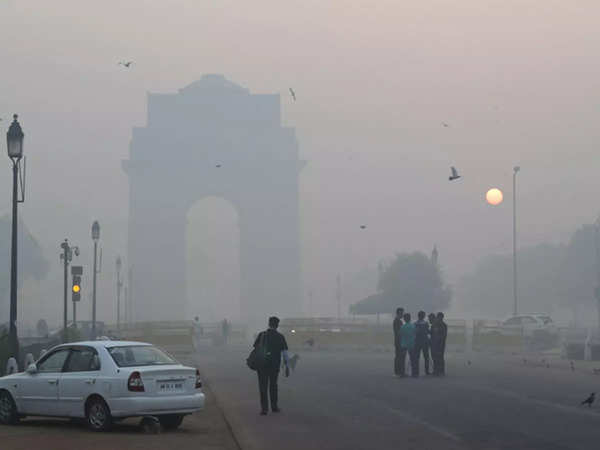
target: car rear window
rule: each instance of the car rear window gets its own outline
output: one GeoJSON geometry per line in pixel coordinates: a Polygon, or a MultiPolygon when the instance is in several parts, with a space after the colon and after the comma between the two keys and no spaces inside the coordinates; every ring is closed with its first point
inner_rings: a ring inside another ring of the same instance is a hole
{"type": "Polygon", "coordinates": [[[178,362],[164,352],[157,348],[152,346],[121,346],[119,347],[112,347],[107,349],[112,358],[119,367],[149,366],[156,365],[178,364],[178,362]]]}

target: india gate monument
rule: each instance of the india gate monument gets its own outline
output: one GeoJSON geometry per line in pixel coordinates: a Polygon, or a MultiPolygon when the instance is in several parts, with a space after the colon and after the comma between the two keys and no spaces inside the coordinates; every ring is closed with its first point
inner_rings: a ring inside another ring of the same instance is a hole
{"type": "Polygon", "coordinates": [[[123,168],[128,177],[129,193],[128,255],[132,273],[131,280],[133,320],[137,321],[187,319],[186,276],[186,214],[193,204],[207,196],[219,197],[231,203],[238,213],[240,237],[240,289],[241,317],[246,320],[265,322],[267,315],[296,316],[301,310],[301,275],[299,241],[299,173],[303,163],[299,159],[295,129],[281,126],[279,94],[255,94],[220,75],[210,74],[172,94],[147,94],[147,126],[133,128],[128,160],[123,161],[123,168]]]}

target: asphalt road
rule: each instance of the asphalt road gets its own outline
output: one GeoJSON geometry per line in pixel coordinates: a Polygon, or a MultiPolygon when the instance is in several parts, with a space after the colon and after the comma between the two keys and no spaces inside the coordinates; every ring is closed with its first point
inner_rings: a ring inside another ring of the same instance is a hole
{"type": "Polygon", "coordinates": [[[280,405],[283,413],[260,417],[256,375],[245,366],[246,349],[217,351],[207,348],[196,354],[195,359],[243,449],[357,449],[542,449],[546,450],[598,448],[600,440],[600,403],[589,409],[577,405],[592,391],[600,392],[600,376],[594,375],[588,368],[571,371],[566,362],[552,361],[550,369],[541,363],[523,365],[522,358],[516,356],[450,355],[447,360],[448,377],[440,378],[398,379],[392,375],[392,354],[302,353],[296,372],[280,382],[280,405]]]}

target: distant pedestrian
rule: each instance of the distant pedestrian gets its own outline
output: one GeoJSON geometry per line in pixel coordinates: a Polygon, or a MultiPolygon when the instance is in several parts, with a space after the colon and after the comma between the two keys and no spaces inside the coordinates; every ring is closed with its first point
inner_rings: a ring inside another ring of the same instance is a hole
{"type": "Polygon", "coordinates": [[[419,311],[418,315],[418,319],[415,323],[416,332],[415,353],[417,375],[419,372],[419,359],[421,354],[423,354],[425,373],[426,375],[430,375],[430,363],[429,340],[429,324],[425,319],[426,313],[423,311],[419,311]]]}
{"type": "Polygon", "coordinates": [[[406,355],[408,354],[411,366],[411,375],[414,377],[418,377],[418,365],[416,365],[415,345],[416,337],[416,330],[415,326],[411,321],[411,316],[408,312],[403,315],[404,323],[400,329],[401,341],[400,367],[401,371],[400,376],[405,377],[405,367],[406,355]]]}
{"type": "Polygon", "coordinates": [[[278,388],[277,384],[282,356],[285,364],[285,377],[289,376],[289,370],[288,347],[284,336],[277,331],[280,320],[274,316],[269,318],[268,325],[268,329],[258,334],[254,344],[254,349],[264,344],[265,350],[266,360],[263,367],[258,369],[258,377],[261,407],[260,415],[265,415],[268,413],[269,400],[270,398],[271,411],[275,413],[280,412],[278,405],[278,388]]]}
{"type": "Polygon", "coordinates": [[[203,328],[199,321],[199,317],[195,316],[193,323],[193,341],[194,349],[197,350],[199,349],[199,345],[201,337],[203,334],[203,328]]]}
{"type": "Polygon", "coordinates": [[[431,350],[434,366],[433,374],[439,376],[445,376],[445,361],[444,356],[446,344],[447,332],[447,325],[443,320],[445,315],[441,312],[437,314],[434,322],[431,327],[430,331],[431,337],[431,350]]]}
{"type": "Polygon", "coordinates": [[[222,331],[222,335],[224,343],[227,344],[230,331],[230,325],[227,319],[223,319],[222,324],[221,322],[222,331]]]}
{"type": "Polygon", "coordinates": [[[400,330],[403,324],[403,320],[404,309],[400,307],[396,309],[396,316],[393,321],[394,343],[395,347],[394,370],[395,375],[399,376],[403,372],[400,370],[401,358],[401,339],[400,330]]]}

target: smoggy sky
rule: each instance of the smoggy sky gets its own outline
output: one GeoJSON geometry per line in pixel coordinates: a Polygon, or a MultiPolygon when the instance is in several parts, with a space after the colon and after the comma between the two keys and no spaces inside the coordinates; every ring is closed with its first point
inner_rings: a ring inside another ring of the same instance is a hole
{"type": "MultiPolygon", "coordinates": [[[[57,246],[67,236],[87,251],[80,262],[89,265],[89,228],[94,218],[101,221],[106,274],[102,276],[102,316],[110,319],[115,255],[125,254],[128,184],[119,162],[127,158],[132,126],[145,124],[146,92],[173,92],[207,73],[219,73],[257,93],[281,92],[283,123],[296,127],[302,158],[309,162],[301,174],[302,244],[305,290],[312,288],[325,313],[332,314],[336,272],[347,274],[400,250],[427,250],[437,243],[445,272],[452,283],[486,253],[510,251],[512,244],[512,167],[518,164],[520,244],[564,241],[579,223],[593,221],[598,213],[598,168],[600,63],[597,24],[600,8],[597,1],[531,0],[368,0],[253,0],[126,0],[0,0],[0,128],[6,129],[12,113],[19,112],[26,137],[28,199],[20,209],[31,231],[39,238],[53,267],[45,291],[53,306],[62,294],[57,246]],[[485,205],[484,196],[488,187],[499,187],[505,191],[505,202],[496,208],[485,205]],[[449,184],[449,165],[455,165],[465,178],[449,184]],[[128,70],[117,65],[119,59],[136,61],[128,70]],[[294,103],[286,91],[293,86],[299,100],[294,103]]],[[[5,188],[0,210],[8,212],[10,204],[10,170],[7,158],[0,182],[5,188]]]]}

